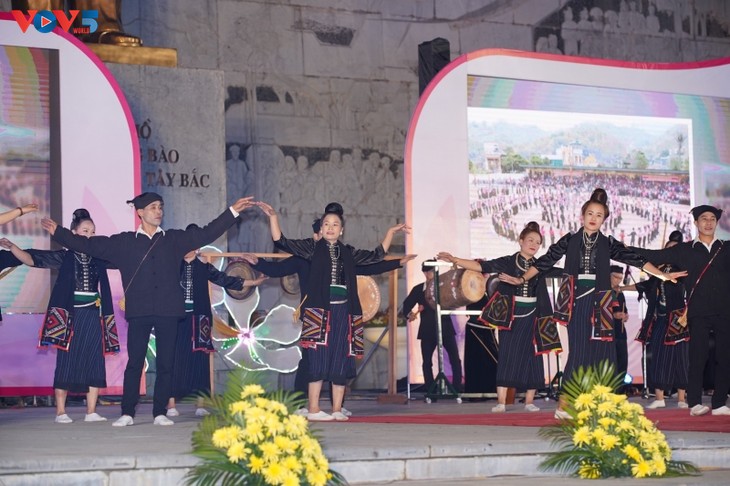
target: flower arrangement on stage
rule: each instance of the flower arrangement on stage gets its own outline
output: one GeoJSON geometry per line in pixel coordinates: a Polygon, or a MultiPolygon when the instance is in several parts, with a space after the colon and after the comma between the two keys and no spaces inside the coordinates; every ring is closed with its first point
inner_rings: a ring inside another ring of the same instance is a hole
{"type": "Polygon", "coordinates": [[[291,412],[304,404],[297,394],[280,391],[267,394],[263,387],[253,382],[254,373],[240,370],[232,374],[225,395],[209,398],[210,406],[216,411],[204,419],[199,428],[193,435],[193,454],[202,459],[201,463],[193,468],[186,477],[188,484],[201,485],[314,485],[320,486],[346,483],[342,476],[331,470],[318,440],[309,428],[306,418],[291,412]]]}
{"type": "Polygon", "coordinates": [[[653,477],[686,475],[698,473],[698,469],[689,462],[671,460],[671,451],[663,433],[657,429],[652,421],[645,417],[643,407],[639,404],[629,402],[625,395],[614,393],[621,381],[617,376],[613,365],[604,360],[600,365],[586,369],[580,367],[563,387],[563,396],[566,400],[566,410],[572,418],[540,430],[540,436],[551,439],[554,445],[560,446],[562,450],[552,454],[539,465],[542,470],[555,470],[588,479],[612,477],[653,477]]]}

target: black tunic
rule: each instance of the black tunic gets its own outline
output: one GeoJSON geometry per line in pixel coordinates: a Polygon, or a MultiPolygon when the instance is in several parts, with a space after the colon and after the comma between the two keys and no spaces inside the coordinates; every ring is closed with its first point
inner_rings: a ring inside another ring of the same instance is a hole
{"type": "Polygon", "coordinates": [[[185,316],[183,293],[179,283],[180,262],[189,251],[199,248],[213,241],[220,236],[236,221],[231,209],[227,210],[203,228],[194,227],[184,230],[173,229],[156,233],[151,239],[146,235],[130,231],[108,236],[97,236],[89,238],[71,233],[68,229],[58,226],[52,238],[63,246],[110,262],[120,271],[125,291],[126,303],[125,315],[127,319],[153,316],[181,318],[185,316]],[[147,258],[141,263],[148,250],[147,258]]]}

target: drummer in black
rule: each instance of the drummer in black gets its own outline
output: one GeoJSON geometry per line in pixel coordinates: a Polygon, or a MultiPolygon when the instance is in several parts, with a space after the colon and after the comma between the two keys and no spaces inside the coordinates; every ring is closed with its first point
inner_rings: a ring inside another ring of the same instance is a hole
{"type": "Polygon", "coordinates": [[[716,353],[715,384],[711,403],[713,415],[730,415],[730,408],[726,406],[727,396],[730,386],[730,353],[726,352],[730,347],[730,316],[727,305],[727,299],[730,293],[730,244],[717,239],[715,232],[723,211],[710,205],[700,205],[691,210],[698,235],[693,241],[680,243],[664,250],[633,249],[658,265],[665,263],[687,269],[688,275],[684,280],[688,302],[688,324],[690,332],[689,349],[689,380],[687,394],[688,405],[692,416],[704,415],[711,410],[702,403],[703,371],[709,355],[710,332],[714,333],[716,349],[724,351],[716,353]]]}
{"type": "MultiPolygon", "coordinates": [[[[434,267],[426,265],[426,262],[432,262],[436,260],[428,260],[422,264],[421,270],[424,274],[426,281],[413,287],[403,303],[403,312],[409,322],[413,322],[420,314],[420,324],[417,337],[421,342],[422,368],[426,390],[429,391],[434,382],[433,365],[433,356],[438,344],[438,326],[436,312],[426,300],[426,288],[432,281],[434,277],[434,267]]],[[[460,358],[453,324],[449,314],[441,316],[442,344],[448,355],[453,375],[453,385],[457,390],[461,390],[462,384],[462,363],[460,358]]]]}
{"type": "Polygon", "coordinates": [[[185,317],[184,299],[180,281],[180,263],[188,252],[211,242],[220,236],[234,223],[240,212],[253,205],[250,197],[240,199],[204,228],[162,230],[160,226],[163,214],[163,199],[158,193],[142,193],[126,203],[133,205],[141,221],[136,231],[129,231],[109,236],[97,236],[90,238],[73,234],[50,219],[43,219],[41,224],[53,237],[56,242],[68,248],[109,262],[120,270],[125,294],[125,314],[129,324],[127,342],[128,362],[125,370],[122,406],[122,416],[112,425],[117,426],[133,425],[145,357],[151,332],[154,327],[157,343],[157,374],[154,393],[153,412],[155,425],[173,425],[165,415],[167,402],[171,395],[171,380],[178,321],[185,317]]]}

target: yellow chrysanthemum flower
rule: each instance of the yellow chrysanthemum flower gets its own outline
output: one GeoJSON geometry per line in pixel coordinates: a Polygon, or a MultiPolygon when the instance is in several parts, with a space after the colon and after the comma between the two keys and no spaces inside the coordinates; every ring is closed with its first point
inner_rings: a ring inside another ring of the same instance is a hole
{"type": "Polygon", "coordinates": [[[264,459],[259,456],[253,454],[249,456],[248,465],[251,473],[256,474],[262,471],[265,464],[264,459]]]}
{"type": "Polygon", "coordinates": [[[264,388],[257,384],[251,384],[244,387],[241,392],[241,398],[243,399],[264,394],[265,392],[264,388]]]}
{"type": "Polygon", "coordinates": [[[601,417],[597,422],[603,427],[607,429],[611,426],[615,424],[616,424],[616,420],[612,418],[608,417],[601,417]]]}
{"type": "Polygon", "coordinates": [[[307,481],[313,486],[323,486],[327,483],[328,477],[327,473],[319,470],[315,470],[306,474],[307,481]]]}
{"type": "Polygon", "coordinates": [[[627,401],[627,399],[626,395],[620,394],[611,394],[610,397],[611,401],[615,404],[618,405],[622,403],[627,401]]]}
{"type": "Polygon", "coordinates": [[[586,479],[597,479],[601,477],[601,472],[597,465],[590,463],[581,463],[578,473],[579,477],[586,479]]]}
{"type": "Polygon", "coordinates": [[[631,468],[633,476],[638,478],[642,478],[648,476],[651,472],[652,469],[650,463],[642,459],[635,464],[633,464],[631,468]]]}
{"type": "Polygon", "coordinates": [[[628,457],[634,461],[639,461],[642,457],[639,451],[634,445],[628,444],[623,447],[623,451],[626,455],[628,457]]]}
{"type": "Polygon", "coordinates": [[[617,436],[609,434],[602,438],[600,445],[602,450],[607,450],[605,451],[611,450],[619,444],[620,444],[620,440],[617,436]]]}
{"type": "Polygon", "coordinates": [[[625,420],[620,420],[617,425],[617,429],[620,431],[625,432],[633,432],[637,429],[636,428],[632,422],[624,419],[625,420]]]}
{"type": "Polygon", "coordinates": [[[601,416],[605,416],[611,412],[615,409],[615,405],[613,402],[609,401],[603,401],[597,405],[596,412],[601,416]]]}
{"type": "Polygon", "coordinates": [[[295,474],[291,472],[286,472],[281,482],[281,486],[298,486],[302,483],[301,482],[298,476],[295,474]]]}
{"type": "Polygon", "coordinates": [[[249,453],[250,453],[250,449],[245,447],[244,443],[240,442],[234,442],[228,449],[227,454],[229,461],[233,463],[237,463],[240,461],[245,460],[249,453]]]}
{"type": "Polygon", "coordinates": [[[575,399],[574,408],[577,410],[581,410],[595,408],[595,403],[594,398],[591,394],[587,393],[582,393],[575,399]]]}
{"type": "Polygon", "coordinates": [[[595,385],[593,388],[592,392],[594,396],[601,397],[606,396],[604,395],[612,394],[612,390],[610,387],[603,385],[595,385]]]}
{"type": "Polygon", "coordinates": [[[249,421],[246,426],[243,432],[245,440],[253,444],[256,444],[264,440],[265,436],[262,424],[253,421],[249,421]]]}
{"type": "Polygon", "coordinates": [[[600,427],[597,427],[591,431],[591,436],[596,440],[594,441],[599,445],[607,434],[606,430],[600,427]]]}
{"type": "Polygon", "coordinates": [[[243,432],[241,428],[234,425],[235,426],[223,427],[216,430],[211,437],[211,441],[214,446],[221,448],[227,448],[242,437],[243,439],[243,432]]]}
{"type": "Polygon", "coordinates": [[[266,462],[271,462],[278,461],[278,458],[281,453],[280,449],[277,445],[272,442],[263,442],[259,446],[262,456],[266,462]]]}
{"type": "Polygon", "coordinates": [[[574,445],[579,446],[586,444],[586,445],[590,442],[591,438],[591,434],[590,429],[587,425],[579,428],[574,432],[573,437],[573,441],[574,445]]]}
{"type": "Polygon", "coordinates": [[[231,414],[240,414],[244,413],[246,409],[247,409],[251,406],[249,402],[245,401],[236,401],[238,402],[234,402],[229,405],[229,410],[231,414]]]}
{"type": "Polygon", "coordinates": [[[288,455],[281,460],[281,465],[288,470],[297,474],[301,473],[304,468],[302,462],[294,455],[288,455]]]}
{"type": "Polygon", "coordinates": [[[296,451],[298,446],[297,442],[283,435],[278,436],[274,437],[274,443],[281,449],[283,453],[288,454],[294,454],[296,451]]]}
{"type": "Polygon", "coordinates": [[[592,411],[588,410],[583,410],[579,412],[578,411],[577,417],[576,417],[578,421],[584,421],[588,419],[593,415],[592,411]]]}
{"type": "Polygon", "coordinates": [[[285,468],[279,463],[275,462],[276,463],[271,463],[264,467],[262,473],[266,482],[269,484],[281,484],[281,483],[287,472],[285,468]]]}
{"type": "Polygon", "coordinates": [[[285,426],[282,422],[277,414],[271,412],[267,412],[263,418],[263,422],[265,427],[270,435],[274,436],[285,433],[285,426]]]}

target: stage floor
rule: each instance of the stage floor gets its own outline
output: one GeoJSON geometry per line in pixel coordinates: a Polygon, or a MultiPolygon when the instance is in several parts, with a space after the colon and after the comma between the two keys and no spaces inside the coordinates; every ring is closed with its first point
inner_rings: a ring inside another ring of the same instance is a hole
{"type": "MultiPolygon", "coordinates": [[[[518,475],[531,481],[540,477],[543,485],[565,485],[567,480],[539,472],[536,467],[550,446],[537,436],[539,427],[452,424],[455,416],[471,417],[489,413],[495,401],[457,403],[449,398],[428,404],[415,399],[404,405],[377,403],[374,396],[349,398],[345,406],[353,412],[355,421],[315,424],[333,468],[343,473],[351,483],[381,483],[414,480],[428,484],[451,484],[452,480],[484,482],[488,477],[518,475]],[[375,422],[383,417],[403,417],[404,421],[420,417],[441,415],[446,423],[413,423],[375,422]]],[[[53,407],[36,407],[0,409],[0,485],[37,484],[42,472],[43,484],[127,484],[144,479],[145,484],[179,484],[188,468],[197,462],[190,454],[190,436],[199,423],[192,404],[183,404],[178,407],[182,414],[173,427],[152,426],[151,404],[141,404],[133,427],[113,428],[110,423],[119,416],[119,406],[100,406],[97,411],[111,420],[100,423],[83,423],[84,406],[69,407],[68,414],[76,421],[71,424],[55,424],[53,407]]],[[[667,431],[666,435],[677,459],[689,460],[706,469],[728,468],[730,464],[730,433],[683,431],[667,431]]],[[[728,484],[728,470],[719,475],[711,471],[706,476],[661,484],[728,484]]],[[[555,405],[554,401],[539,401],[542,411],[534,414],[550,422],[555,405]]],[[[506,423],[521,414],[522,404],[502,415],[506,423]]],[[[718,419],[721,417],[691,417],[685,410],[687,423],[718,419]]],[[[634,483],[622,481],[623,486],[634,483]]]]}

